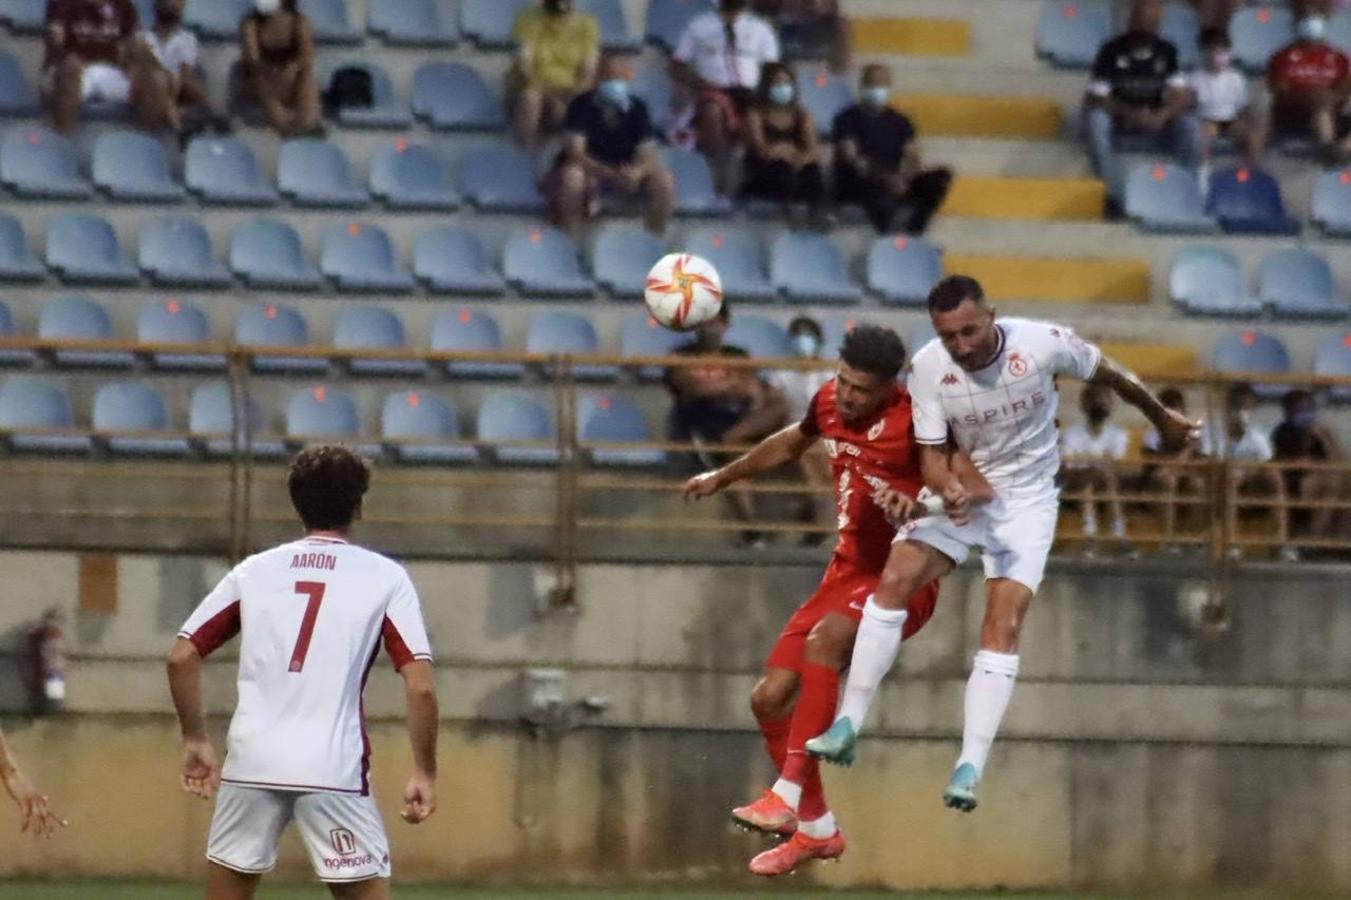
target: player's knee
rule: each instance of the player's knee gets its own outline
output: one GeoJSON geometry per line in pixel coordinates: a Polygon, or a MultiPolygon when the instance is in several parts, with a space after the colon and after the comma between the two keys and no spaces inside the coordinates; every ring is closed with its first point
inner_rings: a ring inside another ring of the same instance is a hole
{"type": "Polygon", "coordinates": [[[919,586],[915,581],[914,576],[907,572],[898,572],[884,571],[876,589],[873,598],[876,605],[889,610],[897,610],[905,608],[909,597],[915,593],[919,586]]]}
{"type": "Polygon", "coordinates": [[[808,662],[836,669],[844,668],[850,649],[850,639],[834,630],[818,626],[807,636],[805,644],[804,659],[808,662]]]}
{"type": "Polygon", "coordinates": [[[791,691],[787,685],[773,679],[762,678],[753,689],[750,700],[751,711],[756,719],[762,721],[772,721],[784,718],[789,714],[789,702],[791,698],[791,691]]]}

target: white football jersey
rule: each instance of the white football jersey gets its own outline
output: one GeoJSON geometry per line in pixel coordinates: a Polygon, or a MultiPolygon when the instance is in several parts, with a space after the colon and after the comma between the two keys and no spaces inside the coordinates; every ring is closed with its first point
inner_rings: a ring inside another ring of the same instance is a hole
{"type": "Polygon", "coordinates": [[[381,640],[397,669],[416,659],[432,659],[417,593],[402,565],[373,552],[335,538],[309,537],[249,557],[228,573],[192,614],[180,632],[205,657],[236,634],[241,634],[237,707],[230,727],[221,780],[233,784],[287,790],[368,794],[369,748],[361,697],[381,640]]]}
{"type": "Polygon", "coordinates": [[[937,338],[915,353],[909,384],[913,404],[915,438],[921,444],[943,444],[951,433],[956,445],[967,453],[998,495],[1007,499],[1032,498],[1053,492],[1060,461],[1056,420],[1058,401],[1054,377],[1064,374],[1084,381],[1092,377],[1103,355],[1097,347],[1078,338],[1070,329],[1054,324],[1015,318],[1000,318],[996,323],[1000,341],[991,364],[976,372],[967,372],[954,361],[937,338]]]}

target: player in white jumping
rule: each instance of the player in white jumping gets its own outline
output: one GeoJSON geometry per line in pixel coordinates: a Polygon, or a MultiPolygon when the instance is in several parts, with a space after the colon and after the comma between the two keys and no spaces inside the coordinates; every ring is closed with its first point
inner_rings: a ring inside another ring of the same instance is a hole
{"type": "Polygon", "coordinates": [[[1012,691],[1019,664],[1019,637],[1024,618],[1042,577],[1058,518],[1058,492],[1055,480],[1059,465],[1056,376],[1065,375],[1109,388],[1151,420],[1166,447],[1181,447],[1200,426],[1160,403],[1134,376],[1063,326],[1023,319],[997,318],[977,280],[955,275],[937,284],[927,301],[937,338],[915,354],[909,384],[924,481],[965,524],[939,517],[909,524],[899,530],[878,589],[867,601],[855,644],[849,678],[837,717],[829,730],[806,743],[807,752],[830,761],[848,761],[879,684],[895,661],[906,616],[906,601],[917,588],[947,574],[976,548],[983,554],[987,601],[978,650],[965,694],[963,749],[943,797],[947,806],[967,812],[976,807],[975,790],[1012,691]],[[964,450],[996,494],[991,504],[973,506],[950,464],[955,449],[964,450]]]}
{"type": "Polygon", "coordinates": [[[404,681],[415,770],[405,790],[402,819],[416,825],[435,810],[437,707],[429,644],[416,591],[402,565],[348,542],[347,533],[360,512],[370,475],[366,462],[346,448],[328,446],[306,449],[293,460],[288,475],[289,493],[306,531],[305,537],[250,557],[231,570],[187,620],[168,658],[169,680],[182,731],[184,790],[208,799],[219,790],[208,842],[209,877],[206,900],[252,899],[261,876],[275,865],[279,838],[291,820],[296,823],[315,870],[335,898],[381,900],[389,897],[390,858],[387,836],[368,784],[370,745],[365,728],[361,695],[381,642],[404,681]],[[201,660],[236,634],[241,634],[237,708],[229,729],[227,756],[221,768],[206,733],[201,690],[201,660]]]}

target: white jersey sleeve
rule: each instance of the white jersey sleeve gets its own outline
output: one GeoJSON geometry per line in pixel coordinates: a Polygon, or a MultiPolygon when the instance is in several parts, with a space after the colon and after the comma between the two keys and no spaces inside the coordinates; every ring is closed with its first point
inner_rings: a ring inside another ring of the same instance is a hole
{"type": "Polygon", "coordinates": [[[410,579],[405,572],[402,578],[396,585],[386,610],[382,630],[382,637],[386,652],[397,670],[415,660],[431,661],[432,657],[428,638],[418,596],[410,579]]]}
{"type": "Polygon", "coordinates": [[[192,642],[201,656],[206,657],[240,632],[240,595],[238,576],[239,566],[226,574],[216,586],[201,602],[187,620],[177,635],[192,642]]]}
{"type": "Polygon", "coordinates": [[[935,352],[932,343],[916,354],[908,384],[912,405],[913,429],[916,442],[920,444],[936,445],[945,443],[948,438],[948,426],[940,391],[940,372],[942,360],[947,358],[945,352],[935,352]]]}
{"type": "Polygon", "coordinates": [[[1049,328],[1048,334],[1053,342],[1053,369],[1056,374],[1064,374],[1086,382],[1095,374],[1102,358],[1102,352],[1097,346],[1082,339],[1069,328],[1057,325],[1049,328]]]}

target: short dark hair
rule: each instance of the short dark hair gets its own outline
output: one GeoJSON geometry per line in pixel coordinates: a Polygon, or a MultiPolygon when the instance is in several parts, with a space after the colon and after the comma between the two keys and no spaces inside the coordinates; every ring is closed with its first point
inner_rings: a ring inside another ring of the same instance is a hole
{"type": "Polygon", "coordinates": [[[941,280],[931,291],[928,297],[928,309],[930,313],[939,312],[950,312],[955,309],[963,302],[968,299],[978,304],[984,303],[985,297],[982,286],[976,279],[963,275],[951,275],[941,280]]]}
{"type": "Polygon", "coordinates": [[[296,455],[290,465],[287,479],[289,493],[294,507],[307,530],[344,530],[351,525],[360,509],[370,481],[370,467],[362,457],[349,449],[338,445],[323,445],[305,449],[296,455]]]}
{"type": "Polygon", "coordinates": [[[1257,400],[1257,395],[1255,389],[1250,383],[1244,382],[1237,382],[1230,385],[1226,393],[1226,403],[1231,404],[1237,401],[1250,399],[1257,400]]]}
{"type": "Polygon", "coordinates": [[[1312,392],[1306,389],[1300,388],[1295,388],[1284,394],[1281,400],[1281,405],[1283,410],[1288,413],[1294,410],[1299,404],[1307,401],[1311,403],[1316,402],[1316,398],[1312,392]]]}
{"type": "Polygon", "coordinates": [[[1229,36],[1226,30],[1218,28],[1206,28],[1199,33],[1197,41],[1198,47],[1203,50],[1215,48],[1228,48],[1232,46],[1229,36]]]}
{"type": "Polygon", "coordinates": [[[1166,387],[1159,393],[1158,398],[1161,404],[1169,409],[1180,410],[1184,409],[1185,405],[1185,397],[1182,391],[1176,387],[1166,387]]]}
{"type": "Polygon", "coordinates": [[[802,330],[807,330],[814,334],[819,341],[823,336],[823,332],[819,323],[814,319],[808,316],[797,316],[788,325],[787,330],[790,335],[802,330]]]}
{"type": "Polygon", "coordinates": [[[894,380],[907,362],[907,353],[904,343],[898,334],[891,329],[874,325],[857,325],[845,335],[840,350],[840,359],[849,366],[876,376],[884,380],[894,380]]]}

